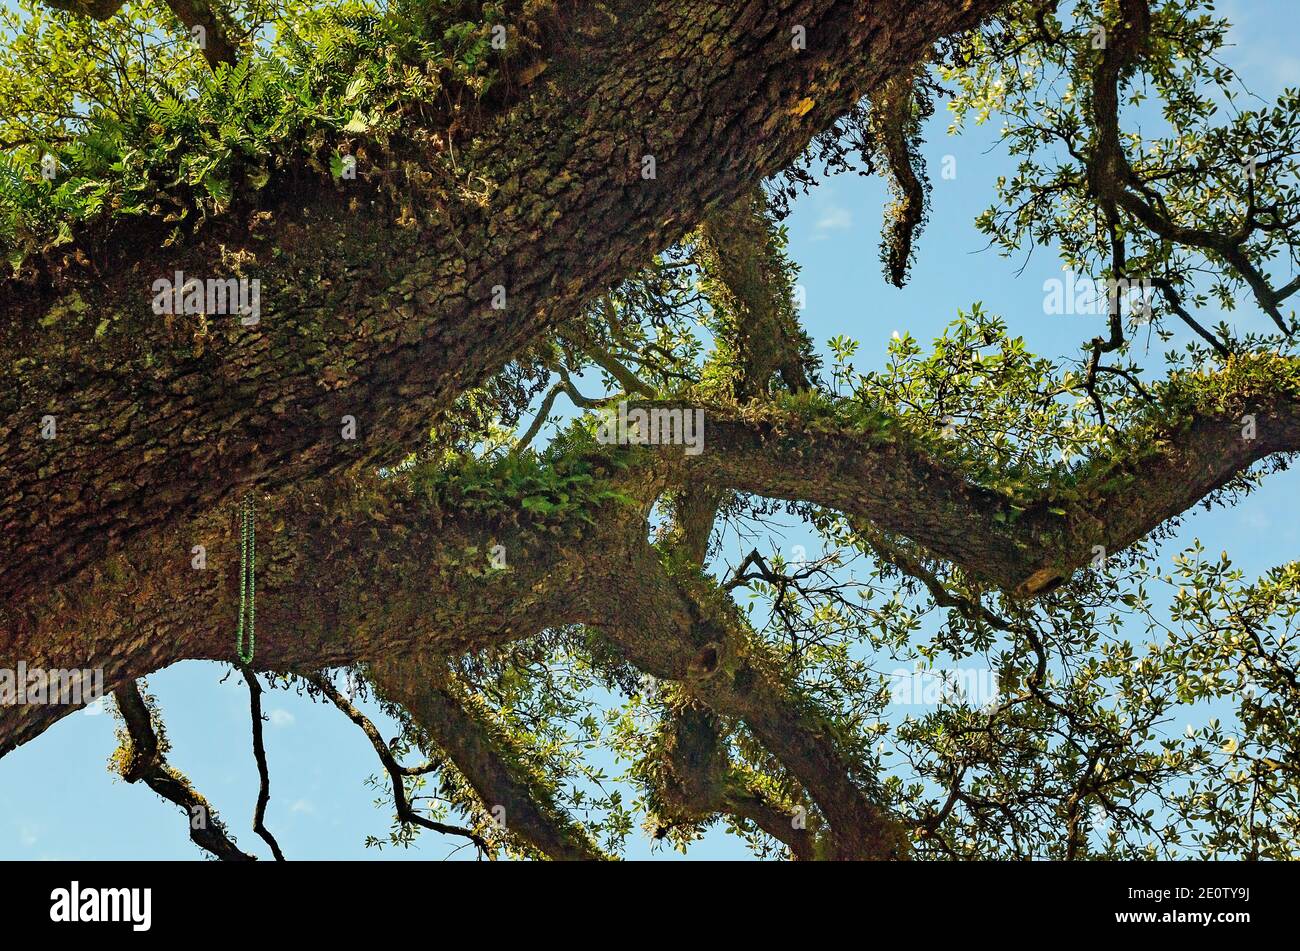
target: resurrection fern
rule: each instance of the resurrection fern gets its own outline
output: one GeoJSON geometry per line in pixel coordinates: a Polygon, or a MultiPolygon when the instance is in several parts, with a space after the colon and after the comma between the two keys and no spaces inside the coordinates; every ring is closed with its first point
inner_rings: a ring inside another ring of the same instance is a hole
{"type": "MultiPolygon", "coordinates": [[[[479,4],[476,20],[462,19],[467,4],[397,1],[382,9],[366,2],[350,2],[276,24],[275,36],[235,64],[183,75],[176,86],[166,72],[148,72],[135,90],[119,101],[63,104],[79,116],[61,137],[52,127],[9,150],[0,166],[0,248],[16,273],[31,256],[46,255],[126,218],[159,215],[174,226],[168,241],[175,241],[242,199],[250,200],[276,176],[303,164],[318,174],[339,173],[338,155],[366,139],[384,149],[403,128],[403,116],[414,107],[451,114],[480,99],[492,85],[495,64],[491,24],[503,17],[502,3],[479,4]]],[[[37,48],[45,33],[34,27],[37,48]]]]}
{"type": "Polygon", "coordinates": [[[599,460],[579,456],[565,459],[558,465],[532,453],[513,453],[491,458],[460,457],[445,465],[427,464],[416,466],[408,475],[413,488],[430,496],[445,499],[459,508],[468,508],[490,516],[510,514],[520,509],[536,520],[574,518],[586,524],[594,524],[593,512],[599,506],[609,503],[632,505],[634,500],[608,482],[608,471],[624,464],[618,450],[599,460]]]}

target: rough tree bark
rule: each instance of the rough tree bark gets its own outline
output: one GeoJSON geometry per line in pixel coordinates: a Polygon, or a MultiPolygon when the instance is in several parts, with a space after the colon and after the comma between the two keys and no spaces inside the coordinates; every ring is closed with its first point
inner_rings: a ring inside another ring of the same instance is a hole
{"type": "MultiPolygon", "coordinates": [[[[619,449],[636,460],[616,482],[646,505],[669,486],[711,486],[824,504],[910,538],[989,583],[1020,594],[1038,593],[1092,559],[1096,544],[1116,553],[1271,453],[1300,450],[1300,395],[1293,361],[1253,359],[1258,373],[1226,371],[1197,403],[1166,424],[1135,435],[1132,453],[1069,490],[1018,499],[971,482],[956,468],[912,445],[762,410],[707,408],[704,451],[692,458],[677,447],[619,449]],[[1255,439],[1243,438],[1240,416],[1256,416],[1255,439]]],[[[324,481],[320,486],[284,494],[265,514],[259,552],[259,627],[291,635],[263,638],[257,663],[277,670],[343,664],[426,645],[449,653],[529,634],[557,624],[592,621],[593,597],[603,603],[625,575],[628,546],[645,535],[644,512],[609,503],[561,523],[533,522],[518,498],[509,514],[495,517],[433,501],[397,480],[324,481]],[[511,570],[488,573],[486,551],[503,544],[511,570]]],[[[115,685],[183,659],[228,659],[231,655],[230,624],[238,605],[236,534],[228,516],[211,515],[191,525],[162,530],[133,543],[82,578],[21,606],[0,609],[7,636],[0,662],[52,668],[104,667],[107,684],[115,685]],[[192,547],[206,545],[208,569],[192,569],[192,547]]],[[[59,707],[33,706],[7,712],[0,722],[0,754],[29,739],[62,714],[59,707]]],[[[609,458],[597,452],[591,459],[597,473],[614,471],[609,458]]]]}
{"type": "MultiPolygon", "coordinates": [[[[565,521],[536,521],[518,507],[499,519],[434,501],[415,489],[371,479],[351,485],[330,480],[325,485],[283,494],[259,516],[256,670],[312,671],[424,649],[448,655],[537,633],[548,627],[579,622],[587,609],[586,592],[610,591],[621,568],[618,557],[644,523],[632,510],[613,505],[594,506],[565,521]],[[491,571],[488,550],[499,543],[506,550],[507,569],[491,571]]],[[[194,526],[160,530],[134,542],[79,579],[3,615],[6,642],[0,646],[0,665],[64,669],[102,668],[106,690],[184,659],[233,660],[233,623],[239,602],[239,536],[226,516],[209,516],[194,526]],[[194,569],[191,549],[204,544],[207,568],[194,569]]],[[[71,710],[63,705],[39,704],[6,708],[0,719],[0,756],[33,737],[71,710]]]]}
{"type": "MultiPolygon", "coordinates": [[[[442,658],[567,624],[585,624],[604,632],[636,667],[673,682],[718,717],[743,724],[788,770],[828,822],[826,839],[803,834],[728,771],[689,716],[677,723],[680,751],[696,743],[677,771],[680,809],[687,817],[730,812],[778,835],[797,855],[872,858],[906,854],[908,832],[875,803],[871,785],[825,717],[787,684],[728,599],[702,572],[709,533],[722,495],[737,490],[820,503],[905,535],[981,579],[1022,594],[1033,594],[1089,559],[1093,543],[1120,549],[1270,453],[1300,448],[1300,374],[1287,358],[1251,357],[1165,394],[1167,411],[1128,435],[1126,455],[1077,483],[1024,498],[972,482],[958,465],[922,441],[766,406],[707,403],[703,453],[693,458],[679,448],[625,447],[587,452],[584,467],[633,497],[634,503],[602,500],[556,516],[538,517],[518,498],[501,498],[489,513],[476,498],[441,493],[417,472],[386,478],[329,479],[280,493],[263,511],[259,564],[259,669],[314,673],[327,666],[369,661],[377,681],[451,758],[485,802],[505,802],[533,846],[556,857],[593,857],[596,849],[516,771],[488,732],[473,733],[471,719],[431,672],[442,658]],[[649,505],[671,488],[678,538],[657,549],[647,543],[649,505]],[[502,544],[509,569],[492,570],[487,550],[502,544]],[[1251,439],[1240,428],[1245,413],[1255,416],[1251,439]]],[[[238,602],[236,534],[228,516],[212,513],[135,538],[75,580],[0,610],[7,636],[0,665],[19,659],[47,668],[102,667],[110,690],[182,659],[231,659],[231,623],[238,602]],[[196,570],[190,562],[194,544],[206,545],[207,568],[196,570]]],[[[752,278],[761,249],[752,232],[737,227],[734,247],[717,239],[712,269],[727,283],[728,307],[775,331],[784,298],[752,278]]],[[[808,375],[789,355],[800,345],[796,335],[769,331],[748,343],[784,341],[772,355],[745,354],[732,396],[762,392],[774,374],[796,389],[808,375]]],[[[0,721],[0,755],[40,733],[68,709],[43,705],[7,711],[0,721]]]]}
{"type": "MultiPolygon", "coordinates": [[[[937,37],[978,21],[999,0],[921,0],[884,4],[829,0],[736,3],[663,1],[613,4],[614,18],[574,38],[564,67],[548,70],[511,109],[485,119],[459,163],[480,200],[425,207],[417,185],[403,185],[418,214],[400,224],[377,198],[384,183],[351,182],[337,189],[302,181],[267,199],[269,213],[256,231],[219,223],[201,240],[178,251],[141,247],[138,235],[123,233],[83,273],[50,286],[0,285],[0,601],[19,599],[70,576],[136,534],[211,508],[250,483],[269,490],[407,449],[456,396],[482,380],[531,339],[693,227],[708,207],[733,198],[791,159],[811,136],[884,79],[913,65],[937,37]],[[165,321],[150,310],[152,281],[178,272],[201,279],[238,276],[261,281],[261,322],[246,328],[235,318],[213,319],[201,339],[187,317],[165,321]],[[338,438],[345,414],[357,419],[357,440],[338,438]],[[506,288],[507,308],[492,310],[493,287],[506,288]],[[655,157],[656,178],[641,177],[645,155],[655,157]],[[807,31],[806,50],[790,42],[795,26],[807,31]],[[55,419],[55,438],[41,438],[45,416],[55,419]]],[[[420,180],[419,155],[413,161],[408,182],[420,180]]]]}

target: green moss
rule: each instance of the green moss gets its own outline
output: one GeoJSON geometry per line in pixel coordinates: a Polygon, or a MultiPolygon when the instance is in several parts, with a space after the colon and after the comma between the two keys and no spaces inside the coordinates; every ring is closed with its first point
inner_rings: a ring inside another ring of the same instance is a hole
{"type": "Polygon", "coordinates": [[[40,321],[42,327],[50,327],[69,318],[78,319],[86,314],[88,306],[77,290],[70,293],[53,304],[46,312],[40,321]]]}

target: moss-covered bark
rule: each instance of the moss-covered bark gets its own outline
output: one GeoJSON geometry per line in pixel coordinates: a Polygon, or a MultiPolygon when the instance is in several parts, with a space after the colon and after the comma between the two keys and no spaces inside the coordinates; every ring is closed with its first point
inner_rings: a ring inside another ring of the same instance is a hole
{"type": "Polygon", "coordinates": [[[329,188],[308,177],[277,186],[250,231],[245,221],[215,222],[203,239],[179,249],[158,250],[149,227],[120,229],[84,271],[37,285],[5,283],[0,292],[0,601],[36,596],[137,534],[211,508],[243,485],[267,489],[391,456],[419,439],[436,413],[533,339],[695,225],[707,208],[733,199],[790,160],[811,136],[879,82],[914,63],[935,39],[997,6],[996,0],[928,0],[870,5],[844,0],[806,0],[796,3],[618,3],[604,25],[573,36],[562,63],[544,73],[506,113],[485,116],[456,160],[464,180],[429,184],[419,149],[402,154],[401,167],[329,188]],[[152,281],[178,272],[202,279],[238,276],[261,281],[261,323],[247,328],[234,316],[164,318],[152,312],[152,281]],[[343,416],[356,417],[357,440],[340,438],[343,416]],[[794,27],[806,29],[807,49],[794,49],[794,27]],[[492,309],[496,287],[506,289],[506,308],[492,309]],[[55,438],[41,438],[46,415],[56,422],[55,438]],[[643,178],[644,156],[655,158],[655,178],[643,178]]]}
{"type": "MultiPolygon", "coordinates": [[[[266,504],[259,536],[258,667],[311,669],[379,658],[418,647],[452,653],[534,633],[552,625],[581,622],[629,628],[648,623],[699,633],[699,627],[674,586],[658,589],[631,562],[645,544],[645,507],[666,489],[712,487],[815,502],[864,519],[961,565],[973,577],[1025,596],[1039,592],[1095,558],[1095,545],[1117,553],[1268,455],[1300,449],[1300,377],[1290,359],[1255,357],[1233,362],[1223,373],[1177,380],[1147,423],[1126,434],[1114,458],[1069,481],[1029,495],[973,483],[958,465],[914,440],[770,408],[707,407],[703,453],[690,458],[674,447],[619,448],[626,466],[608,486],[632,494],[639,506],[594,497],[553,516],[539,517],[520,497],[502,496],[492,507],[439,493],[418,478],[325,483],[285,494],[266,504]],[[501,545],[508,569],[491,569],[493,545],[501,545]],[[622,597],[620,587],[636,586],[637,598],[622,597]],[[1247,439],[1241,419],[1255,417],[1247,439]]],[[[231,516],[210,516],[139,539],[86,576],[40,598],[0,607],[0,666],[103,667],[109,688],[185,658],[230,659],[238,604],[238,535],[231,516]],[[206,546],[207,569],[191,567],[195,545],[206,546]]],[[[636,663],[657,676],[675,678],[694,668],[706,639],[642,642],[636,663]]],[[[32,737],[65,711],[54,706],[7,709],[0,724],[0,753],[32,737]]],[[[687,549],[700,556],[707,536],[705,519],[691,531],[687,549]]],[[[591,450],[588,463],[611,481],[616,468],[602,465],[602,450],[591,450]]]]}
{"type": "MultiPolygon", "coordinates": [[[[584,593],[611,589],[628,536],[644,531],[640,513],[615,500],[574,507],[562,516],[538,517],[515,499],[504,500],[501,511],[486,512],[474,504],[459,505],[407,481],[373,481],[293,492],[263,503],[257,524],[256,669],[311,671],[404,653],[416,648],[452,655],[468,649],[531,635],[549,626],[580,622],[585,609],[584,593]]],[[[232,517],[221,516],[163,530],[133,543],[83,577],[42,598],[0,608],[0,667],[13,668],[19,660],[44,669],[103,668],[106,690],[184,659],[235,660],[235,632],[239,606],[239,533],[232,517]],[[193,547],[203,545],[206,568],[195,569],[193,547]]],[[[54,705],[6,707],[0,715],[0,755],[33,737],[71,709],[54,705]]]]}
{"type": "Polygon", "coordinates": [[[704,451],[693,458],[671,450],[663,454],[677,469],[670,479],[721,486],[772,498],[812,502],[865,519],[880,528],[918,542],[934,554],[961,566],[971,577],[1021,597],[1039,594],[1094,560],[1100,547],[1106,555],[1118,553],[1271,455],[1300,451],[1300,370],[1293,358],[1258,355],[1231,360],[1222,371],[1174,378],[1142,422],[1116,438],[1112,456],[1036,491],[981,483],[943,451],[942,442],[909,435],[898,421],[883,416],[866,422],[760,406],[706,408],[704,451]]]}

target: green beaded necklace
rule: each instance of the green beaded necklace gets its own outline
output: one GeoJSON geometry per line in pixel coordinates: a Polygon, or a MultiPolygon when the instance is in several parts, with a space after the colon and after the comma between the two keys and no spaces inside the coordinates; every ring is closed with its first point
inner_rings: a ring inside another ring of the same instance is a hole
{"type": "Polygon", "coordinates": [[[236,649],[238,657],[244,665],[251,664],[255,650],[255,578],[256,556],[254,497],[250,494],[244,497],[240,506],[241,533],[240,594],[240,610],[238,624],[236,649]],[[246,655],[244,649],[246,620],[248,642],[246,655]]]}

